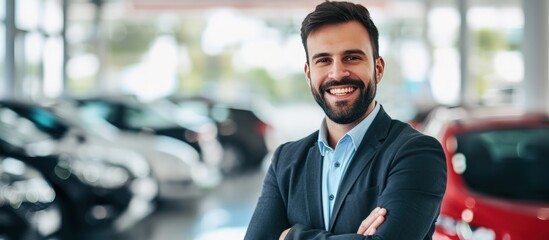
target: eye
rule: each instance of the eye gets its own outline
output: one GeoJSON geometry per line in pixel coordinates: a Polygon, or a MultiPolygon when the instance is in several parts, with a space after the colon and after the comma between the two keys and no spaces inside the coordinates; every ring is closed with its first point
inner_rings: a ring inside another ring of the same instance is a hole
{"type": "Polygon", "coordinates": [[[360,60],[361,58],[358,56],[350,55],[352,56],[347,56],[343,59],[346,61],[360,60]]]}
{"type": "Polygon", "coordinates": [[[332,60],[329,58],[321,58],[317,59],[316,63],[328,63],[332,60]]]}

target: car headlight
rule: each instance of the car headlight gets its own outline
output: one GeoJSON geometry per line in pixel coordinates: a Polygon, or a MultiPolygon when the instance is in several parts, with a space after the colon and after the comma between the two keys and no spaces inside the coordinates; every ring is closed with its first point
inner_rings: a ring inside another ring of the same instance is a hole
{"type": "Polygon", "coordinates": [[[11,177],[2,177],[0,186],[0,204],[6,203],[17,209],[25,202],[32,203],[32,204],[43,203],[47,204],[52,203],[56,196],[54,191],[41,175],[34,169],[27,168],[25,164],[17,159],[9,158],[5,158],[0,163],[0,175],[6,175],[11,177]]]}
{"type": "Polygon", "coordinates": [[[84,181],[92,185],[107,188],[117,188],[122,186],[126,184],[130,177],[128,171],[122,167],[101,162],[97,161],[75,161],[72,165],[75,175],[82,181],[84,181]]]}
{"type": "Polygon", "coordinates": [[[74,175],[81,181],[95,187],[110,188],[117,188],[126,184],[130,178],[129,172],[123,167],[100,161],[87,159],[85,160],[74,157],[75,156],[61,155],[62,158],[56,166],[54,171],[57,176],[62,179],[67,179],[70,175],[74,175]]]}
{"type": "Polygon", "coordinates": [[[54,189],[50,186],[40,173],[36,169],[29,167],[22,161],[12,158],[0,159],[0,206],[6,204],[19,211],[23,214],[42,236],[48,236],[58,230],[61,226],[61,214],[58,206],[53,203],[56,197],[54,189]]]}

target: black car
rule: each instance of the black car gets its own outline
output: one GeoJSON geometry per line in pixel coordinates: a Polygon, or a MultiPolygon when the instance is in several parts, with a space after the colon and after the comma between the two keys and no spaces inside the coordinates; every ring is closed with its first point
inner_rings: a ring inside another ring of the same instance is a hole
{"type": "Polygon", "coordinates": [[[192,111],[196,113],[204,115],[216,122],[218,130],[218,136],[224,149],[224,158],[221,165],[226,169],[245,169],[259,167],[262,163],[269,150],[266,140],[266,136],[271,126],[257,116],[253,110],[231,106],[203,97],[192,97],[172,96],[167,99],[178,106],[179,111],[192,111]]]}
{"type": "Polygon", "coordinates": [[[34,104],[11,101],[0,101],[0,152],[5,153],[15,154],[25,163],[38,169],[55,189],[60,202],[70,210],[63,212],[63,219],[70,219],[62,223],[72,232],[68,235],[85,233],[90,230],[115,226],[115,228],[127,227],[129,222],[145,215],[135,212],[133,205],[141,203],[148,204],[151,199],[147,197],[142,197],[143,187],[150,186],[148,176],[143,176],[125,161],[142,161],[130,155],[118,156],[111,154],[112,149],[90,148],[85,144],[85,136],[77,134],[71,134],[71,128],[45,109],[34,104]]]}
{"type": "Polygon", "coordinates": [[[61,156],[52,155],[50,156],[35,156],[29,155],[22,149],[14,146],[3,138],[0,141],[0,151],[15,156],[26,164],[34,167],[39,170],[53,187],[55,190],[57,199],[63,207],[61,218],[64,231],[63,239],[70,239],[76,236],[81,236],[92,230],[110,227],[114,220],[124,212],[131,200],[132,194],[129,188],[125,187],[127,180],[121,179],[107,187],[100,186],[100,180],[94,181],[86,177],[87,173],[85,167],[90,168],[102,168],[101,170],[112,172],[116,169],[116,171],[122,171],[123,178],[127,178],[128,172],[117,166],[107,165],[100,163],[92,163],[88,161],[83,161],[74,156],[65,155],[61,156]],[[91,163],[84,167],[78,165],[91,163]]]}

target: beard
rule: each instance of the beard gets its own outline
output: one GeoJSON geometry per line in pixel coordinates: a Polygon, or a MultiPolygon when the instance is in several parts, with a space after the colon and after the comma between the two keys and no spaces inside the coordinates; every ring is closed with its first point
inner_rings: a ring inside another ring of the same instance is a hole
{"type": "MultiPolygon", "coordinates": [[[[333,80],[327,82],[320,86],[316,91],[311,83],[311,91],[315,100],[324,111],[327,117],[337,124],[348,124],[356,121],[362,117],[366,112],[370,104],[371,104],[375,97],[377,89],[377,84],[373,81],[369,81],[367,86],[365,86],[364,82],[357,79],[346,78],[338,81],[333,80]],[[326,92],[329,87],[340,86],[345,85],[353,86],[357,88],[355,91],[359,91],[359,98],[354,102],[347,100],[336,102],[332,105],[326,101],[324,94],[330,94],[326,92]]],[[[376,73],[375,71],[372,79],[375,79],[376,73]]]]}

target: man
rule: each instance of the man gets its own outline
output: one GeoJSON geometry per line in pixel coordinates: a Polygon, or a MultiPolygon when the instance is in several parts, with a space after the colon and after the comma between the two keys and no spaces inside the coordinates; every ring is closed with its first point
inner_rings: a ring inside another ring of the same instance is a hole
{"type": "Polygon", "coordinates": [[[327,114],[318,131],[298,141],[281,145],[275,152],[264,183],[262,192],[245,238],[252,240],[277,239],[409,239],[416,240],[432,238],[446,184],[446,165],[444,153],[440,145],[434,138],[423,135],[404,123],[390,118],[379,103],[374,102],[377,86],[383,76],[385,64],[383,58],[378,55],[378,31],[365,7],[353,3],[328,1],[318,5],[315,10],[306,17],[302,24],[301,35],[307,58],[304,71],[314,98],[327,114]]]}

